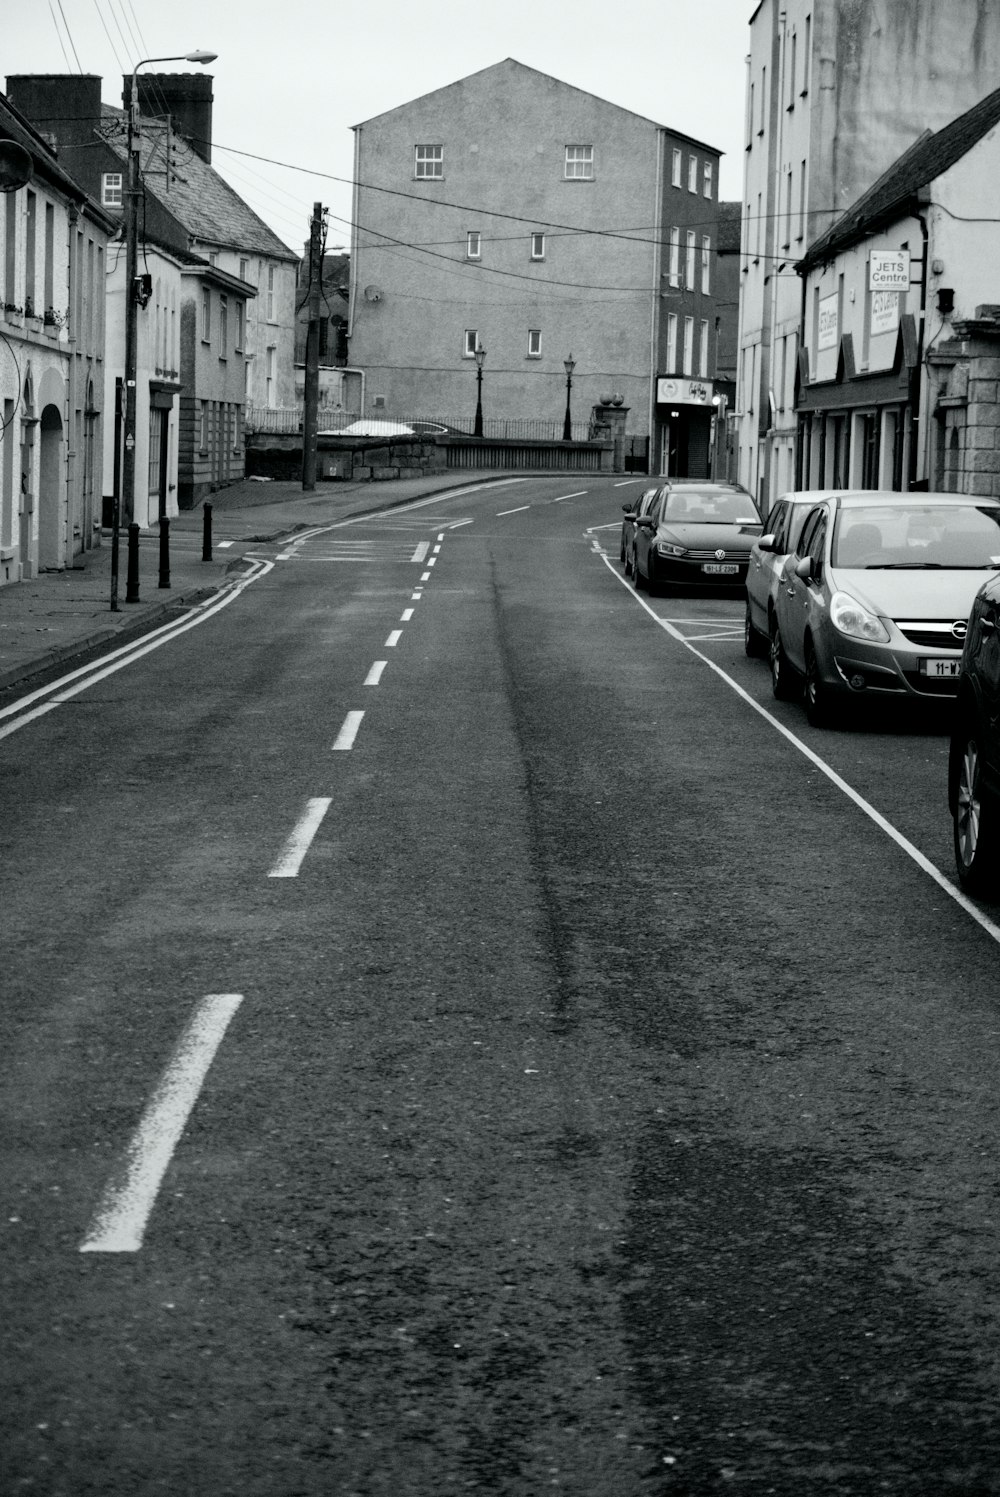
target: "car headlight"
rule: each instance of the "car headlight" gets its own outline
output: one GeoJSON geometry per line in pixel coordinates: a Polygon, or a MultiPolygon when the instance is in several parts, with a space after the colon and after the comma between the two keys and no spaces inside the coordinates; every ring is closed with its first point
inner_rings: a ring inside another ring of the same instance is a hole
{"type": "Polygon", "coordinates": [[[830,618],[837,629],[848,636],[872,642],[887,643],[890,636],[879,618],[845,592],[835,592],[831,600],[830,607],[830,618]]]}
{"type": "Polygon", "coordinates": [[[687,548],[674,543],[663,541],[656,542],[656,549],[659,554],[668,556],[681,557],[687,555],[687,548]]]}

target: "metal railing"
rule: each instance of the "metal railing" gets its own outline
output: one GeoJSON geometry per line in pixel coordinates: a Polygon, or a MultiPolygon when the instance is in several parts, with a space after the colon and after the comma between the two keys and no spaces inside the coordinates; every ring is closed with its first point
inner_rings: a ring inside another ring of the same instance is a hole
{"type": "MultiPolygon", "coordinates": [[[[321,408],[318,413],[318,432],[333,435],[360,421],[372,424],[372,432],[377,435],[379,422],[397,426],[413,426],[417,434],[423,434],[433,427],[442,427],[441,435],[473,436],[474,416],[398,415],[378,410],[362,418],[356,413],[321,408]]],[[[564,433],[563,420],[541,420],[533,418],[485,418],[483,424],[483,438],[529,442],[561,441],[564,433]]],[[[302,431],[303,412],[301,407],[283,408],[246,407],[245,428],[248,433],[291,435],[302,431]]],[[[590,434],[589,421],[572,422],[572,441],[577,442],[588,441],[590,434]]]]}

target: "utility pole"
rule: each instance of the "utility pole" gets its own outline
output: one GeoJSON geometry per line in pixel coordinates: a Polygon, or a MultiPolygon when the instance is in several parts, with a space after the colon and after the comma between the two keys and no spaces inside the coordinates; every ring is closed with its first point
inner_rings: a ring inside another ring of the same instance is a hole
{"type": "Polygon", "coordinates": [[[316,485],[319,373],[319,333],[322,291],[322,281],[325,240],[325,211],[320,203],[315,203],[310,227],[308,300],[309,316],[305,358],[302,484],[303,491],[313,491],[316,485]]]}

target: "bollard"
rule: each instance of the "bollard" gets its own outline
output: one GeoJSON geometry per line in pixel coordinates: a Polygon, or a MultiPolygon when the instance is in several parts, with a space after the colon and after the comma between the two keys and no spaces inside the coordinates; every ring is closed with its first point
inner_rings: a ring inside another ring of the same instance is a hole
{"type": "Polygon", "coordinates": [[[140,601],[139,588],[139,543],[140,527],[137,522],[131,522],[128,527],[128,547],[127,566],[126,603],[136,603],[140,601]]]}
{"type": "Polygon", "coordinates": [[[169,519],[164,517],[159,520],[159,588],[170,588],[169,537],[169,519]]]}
{"type": "Polygon", "coordinates": [[[203,542],[202,561],[212,561],[212,505],[206,501],[203,507],[203,542]]]}

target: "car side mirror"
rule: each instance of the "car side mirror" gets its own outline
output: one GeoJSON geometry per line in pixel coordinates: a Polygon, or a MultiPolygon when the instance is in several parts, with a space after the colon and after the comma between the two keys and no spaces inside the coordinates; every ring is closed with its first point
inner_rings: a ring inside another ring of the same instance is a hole
{"type": "Polygon", "coordinates": [[[622,505],[622,509],[625,513],[627,518],[634,518],[634,512],[632,512],[631,507],[628,503],[622,505]]]}
{"type": "Polygon", "coordinates": [[[760,537],[757,542],[757,545],[760,550],[766,552],[776,552],[777,550],[775,533],[768,533],[760,537]]]}
{"type": "Polygon", "coordinates": [[[637,526],[644,528],[653,528],[655,523],[653,517],[649,515],[637,516],[636,522],[637,526]]]}
{"type": "Polygon", "coordinates": [[[807,581],[811,578],[813,571],[813,565],[811,557],[805,556],[797,561],[794,567],[794,574],[803,580],[807,581]]]}

